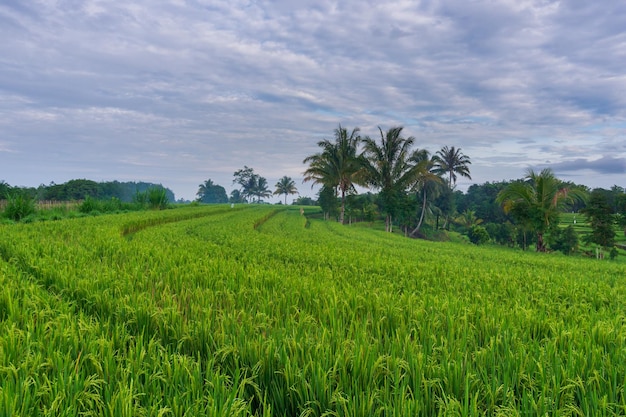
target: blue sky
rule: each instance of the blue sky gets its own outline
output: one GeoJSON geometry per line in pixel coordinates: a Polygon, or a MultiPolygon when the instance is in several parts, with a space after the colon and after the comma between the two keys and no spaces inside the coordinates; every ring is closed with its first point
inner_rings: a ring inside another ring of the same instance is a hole
{"type": "Polygon", "coordinates": [[[0,179],[12,185],[33,186],[76,179],[160,182],[173,190],[178,198],[193,199],[200,183],[209,178],[231,191],[233,172],[247,164],[273,184],[284,174],[293,177],[303,195],[313,195],[310,184],[302,184],[303,158],[317,151],[316,142],[331,135],[339,123],[372,136],[395,125],[404,126],[405,135],[416,137],[416,146],[434,152],[446,145],[458,147],[471,158],[472,180],[459,179],[458,187],[465,190],[470,184],[521,178],[527,168],[552,167],[559,178],[596,187],[626,186],[626,3],[620,0],[602,2],[533,0],[316,1],[180,0],[115,2],[100,0],[4,0],[0,5],[0,159],[0,179]]]}

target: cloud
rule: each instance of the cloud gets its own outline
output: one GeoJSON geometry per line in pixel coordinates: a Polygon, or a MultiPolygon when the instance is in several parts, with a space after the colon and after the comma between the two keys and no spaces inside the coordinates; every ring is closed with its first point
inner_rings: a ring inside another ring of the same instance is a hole
{"type": "Polygon", "coordinates": [[[569,172],[579,173],[582,171],[591,171],[600,174],[626,174],[626,158],[617,158],[609,156],[605,156],[594,160],[583,159],[581,158],[573,160],[561,162],[544,166],[552,168],[556,173],[571,173],[569,172]]]}
{"type": "Polygon", "coordinates": [[[248,164],[272,183],[285,173],[299,179],[305,168],[300,162],[340,123],[348,127],[360,126],[364,134],[376,135],[378,126],[404,125],[406,134],[415,136],[419,147],[435,151],[444,145],[461,147],[471,158],[474,182],[521,177],[526,166],[539,166],[547,161],[572,176],[577,171],[563,169],[578,160],[590,174],[580,178],[599,186],[605,181],[620,181],[619,161],[626,157],[626,76],[622,73],[626,55],[626,5],[618,2],[527,0],[523,1],[399,0],[385,2],[361,1],[220,1],[206,0],[116,3],[88,0],[78,3],[67,0],[26,2],[10,0],[0,4],[0,123],[0,160],[10,184],[61,182],[76,176],[98,179],[151,180],[169,185],[180,196],[193,199],[198,185],[209,177],[228,188],[234,171],[248,164]]]}

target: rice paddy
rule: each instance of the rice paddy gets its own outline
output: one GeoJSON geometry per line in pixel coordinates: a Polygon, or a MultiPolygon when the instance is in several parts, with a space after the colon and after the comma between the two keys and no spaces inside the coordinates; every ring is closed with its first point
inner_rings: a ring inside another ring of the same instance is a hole
{"type": "Polygon", "coordinates": [[[296,209],[267,206],[203,206],[168,210],[0,226],[0,416],[231,416],[625,415],[626,407],[626,267],[606,261],[548,256],[496,248],[412,240],[377,231],[306,218],[296,209]]]}

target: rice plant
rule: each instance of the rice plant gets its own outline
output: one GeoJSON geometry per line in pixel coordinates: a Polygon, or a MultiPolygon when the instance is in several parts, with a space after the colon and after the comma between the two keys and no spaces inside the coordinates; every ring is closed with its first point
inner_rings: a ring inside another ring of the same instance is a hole
{"type": "Polygon", "coordinates": [[[0,415],[255,415],[259,416],[554,415],[626,415],[626,328],[626,269],[621,265],[468,245],[410,240],[368,229],[344,227],[336,223],[305,219],[298,211],[265,206],[201,206],[169,210],[1,226],[0,257],[0,380],[0,415]]]}

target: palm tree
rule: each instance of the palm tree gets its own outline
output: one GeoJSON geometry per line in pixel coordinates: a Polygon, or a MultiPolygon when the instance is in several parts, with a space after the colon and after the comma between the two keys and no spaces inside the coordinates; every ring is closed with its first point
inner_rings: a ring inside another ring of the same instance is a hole
{"type": "Polygon", "coordinates": [[[214,189],[212,188],[216,185],[210,178],[203,183],[199,185],[199,188],[197,193],[195,194],[197,195],[199,200],[202,200],[202,197],[208,194],[210,190],[214,189]]]}
{"type": "Polygon", "coordinates": [[[535,232],[537,237],[536,250],[540,252],[546,252],[546,247],[544,240],[544,234],[549,228],[551,224],[556,224],[560,213],[566,203],[578,199],[584,200],[585,193],[577,189],[563,188],[561,181],[557,179],[551,169],[547,168],[538,173],[529,168],[526,177],[526,181],[519,181],[511,183],[498,194],[496,201],[503,205],[505,213],[511,213],[523,226],[535,232]]]}
{"type": "Polygon", "coordinates": [[[253,177],[255,181],[255,185],[252,187],[251,192],[252,195],[257,197],[257,202],[260,203],[262,198],[266,198],[270,196],[272,192],[268,188],[268,186],[266,178],[257,175],[253,177]]]}
{"type": "Polygon", "coordinates": [[[211,179],[207,179],[204,183],[199,185],[198,191],[196,194],[198,198],[197,201],[208,203],[224,203],[228,202],[228,198],[225,189],[221,186],[215,183],[211,179]]]}
{"type": "Polygon", "coordinates": [[[297,194],[297,189],[294,182],[291,178],[287,176],[283,176],[275,185],[276,189],[274,192],[275,195],[285,195],[285,206],[287,203],[287,198],[288,194],[297,194]]]}
{"type": "Polygon", "coordinates": [[[438,189],[441,187],[442,181],[441,177],[434,172],[434,158],[431,158],[429,152],[426,150],[417,150],[411,155],[411,160],[417,167],[416,179],[412,189],[422,194],[422,205],[419,219],[415,228],[411,231],[410,236],[415,237],[419,231],[423,223],[428,206],[428,196],[434,196],[438,193],[438,189]]]}
{"type": "Polygon", "coordinates": [[[458,174],[471,180],[471,178],[468,165],[472,164],[469,157],[461,153],[461,148],[457,149],[453,146],[449,148],[445,146],[437,152],[433,158],[434,164],[433,172],[442,175],[448,175],[448,184],[451,189],[456,182],[457,178],[456,174],[458,174]]]}
{"type": "Polygon", "coordinates": [[[474,210],[467,209],[457,217],[455,221],[462,226],[468,229],[473,226],[481,224],[483,220],[477,217],[474,210]]]}
{"type": "Polygon", "coordinates": [[[341,197],[341,206],[339,218],[339,222],[343,224],[345,211],[345,197],[347,193],[354,190],[354,184],[357,179],[357,174],[362,168],[364,159],[357,154],[358,146],[361,141],[358,128],[353,129],[350,133],[340,125],[334,132],[335,139],[333,143],[325,138],[317,144],[323,150],[302,160],[304,164],[309,164],[309,168],[304,173],[304,182],[313,181],[314,184],[318,184],[339,190],[341,197]]]}
{"type": "Polygon", "coordinates": [[[413,137],[405,138],[401,136],[403,127],[392,127],[384,133],[379,126],[380,138],[380,144],[367,136],[364,140],[364,149],[365,165],[361,175],[364,183],[380,191],[380,196],[386,216],[385,223],[386,231],[392,232],[392,216],[396,210],[401,196],[416,180],[419,169],[418,165],[410,161],[412,155],[410,149],[415,140],[413,137]]]}

